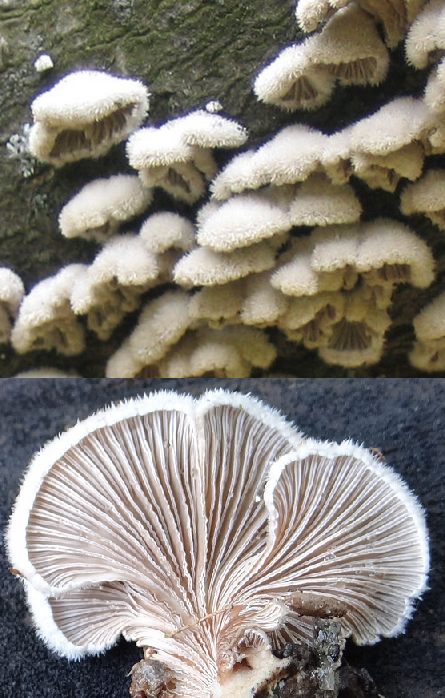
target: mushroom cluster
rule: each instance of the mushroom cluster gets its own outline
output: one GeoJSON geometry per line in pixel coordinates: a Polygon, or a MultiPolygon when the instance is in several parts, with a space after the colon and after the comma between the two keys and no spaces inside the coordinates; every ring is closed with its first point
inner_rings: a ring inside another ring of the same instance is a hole
{"type": "MultiPolygon", "coordinates": [[[[424,170],[427,157],[444,153],[445,69],[441,63],[431,71],[424,97],[396,97],[371,114],[329,135],[305,124],[290,123],[263,144],[246,149],[247,129],[219,113],[221,105],[215,102],[156,126],[142,124],[148,109],[148,91],[139,81],[92,71],[73,72],[33,101],[32,154],[57,166],[82,158],[99,156],[128,137],[125,147],[128,161],[138,174],[118,174],[88,183],[61,209],[58,228],[66,238],[79,237],[104,245],[90,264],[75,264],[38,284],[23,299],[11,336],[13,348],[21,354],[39,348],[56,350],[68,357],[88,348],[88,330],[107,342],[125,316],[144,306],[136,325],[107,363],[106,374],[111,377],[146,375],[176,377],[190,375],[245,376],[269,370],[277,354],[274,343],[283,333],[288,341],[316,350],[323,361],[351,368],[375,364],[382,358],[395,286],[405,284],[424,289],[435,280],[433,254],[420,235],[399,221],[372,217],[357,194],[357,179],[373,189],[394,193],[404,179],[412,182],[402,191],[400,208],[405,217],[420,212],[444,228],[440,170],[424,170]],[[157,187],[179,202],[181,214],[159,210],[157,187]],[[212,150],[238,148],[220,171],[212,150]],[[183,215],[184,208],[202,200],[208,190],[210,196],[197,210],[195,223],[183,215]],[[138,219],[155,201],[156,209],[141,226],[138,219]]],[[[419,69],[440,60],[444,51],[442,5],[435,0],[424,6],[421,0],[391,4],[326,0],[300,0],[295,14],[305,33],[321,30],[286,50],[257,76],[253,89],[258,98],[289,110],[315,108],[326,102],[336,85],[377,85],[386,77],[390,49],[406,34],[406,60],[419,69]],[[380,39],[376,23],[383,26],[386,44],[380,39]]]]}
{"type": "Polygon", "coordinates": [[[290,641],[302,646],[312,641],[315,616],[338,616],[341,647],[349,635],[360,645],[401,634],[426,586],[429,563],[428,539],[422,506],[398,475],[372,452],[349,441],[338,444],[308,439],[276,411],[250,396],[218,390],[206,392],[198,399],[169,392],[153,394],[103,409],[46,444],[34,457],[25,476],[9,524],[6,541],[11,566],[24,585],[30,611],[39,636],[54,652],[71,659],[104,652],[122,635],[142,648],[145,658],[133,668],[132,695],[137,695],[143,674],[144,694],[162,698],[248,698],[255,691],[284,677],[290,659],[278,659],[271,651],[290,641]]]}

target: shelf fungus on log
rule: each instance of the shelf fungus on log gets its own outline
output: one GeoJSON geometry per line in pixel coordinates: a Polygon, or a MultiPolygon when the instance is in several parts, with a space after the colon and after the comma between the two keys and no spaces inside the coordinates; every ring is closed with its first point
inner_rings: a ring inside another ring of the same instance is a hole
{"type": "Polygon", "coordinates": [[[35,157],[58,166],[85,158],[97,158],[106,154],[114,144],[121,142],[134,130],[141,125],[148,111],[148,93],[146,87],[138,80],[113,76],[101,71],[79,71],[67,75],[49,90],[38,96],[31,105],[34,121],[30,134],[30,150],[35,157]]]}
{"type": "Polygon", "coordinates": [[[68,238],[79,237],[99,242],[103,242],[115,233],[123,223],[144,212],[152,202],[152,191],[143,186],[137,176],[120,174],[109,177],[94,180],[85,185],[62,209],[59,216],[59,227],[62,235],[68,238]]]}
{"type": "Polygon", "coordinates": [[[130,165],[137,170],[142,182],[149,187],[160,187],[176,198],[190,204],[195,202],[204,195],[206,184],[216,174],[217,166],[211,151],[217,148],[232,148],[241,146],[246,142],[248,135],[246,130],[236,122],[219,115],[199,110],[167,122],[158,127],[145,127],[135,132],[129,139],[127,145],[127,154],[130,165]]]}
{"type": "Polygon", "coordinates": [[[30,610],[41,639],[54,651],[71,659],[104,652],[122,635],[144,649],[144,659],[133,668],[133,697],[145,678],[149,682],[142,694],[163,698],[247,698],[266,683],[282,678],[291,659],[275,657],[271,650],[291,642],[304,645],[312,640],[318,617],[336,618],[340,646],[349,635],[360,645],[401,634],[426,586],[429,563],[428,539],[422,507],[402,479],[370,451],[349,441],[338,444],[307,439],[278,413],[250,396],[218,390],[205,392],[199,399],[164,391],[103,409],[46,444],[32,460],[19,493],[7,531],[7,547],[11,565],[24,585],[30,610]]]}

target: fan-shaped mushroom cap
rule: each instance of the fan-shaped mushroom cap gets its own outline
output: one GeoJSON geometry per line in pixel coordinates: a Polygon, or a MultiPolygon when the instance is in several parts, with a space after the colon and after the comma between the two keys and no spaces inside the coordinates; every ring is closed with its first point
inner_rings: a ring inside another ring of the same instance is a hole
{"type": "Polygon", "coordinates": [[[409,29],[405,42],[405,50],[408,63],[419,69],[425,68],[431,63],[435,62],[445,54],[445,9],[442,0],[430,0],[417,16],[409,29]]]}
{"type": "Polygon", "coordinates": [[[240,321],[247,325],[255,325],[258,327],[265,327],[276,324],[278,318],[286,312],[289,302],[289,298],[284,295],[278,290],[272,287],[271,282],[271,272],[265,272],[260,274],[252,275],[246,278],[245,283],[244,297],[240,314],[240,321]]]}
{"type": "Polygon", "coordinates": [[[302,342],[309,350],[319,347],[324,336],[328,333],[330,334],[332,325],[338,323],[345,315],[347,303],[347,295],[341,292],[322,292],[308,297],[297,297],[290,300],[286,313],[278,319],[278,327],[283,330],[291,341],[302,342]]]}
{"type": "Polygon", "coordinates": [[[105,374],[106,378],[135,378],[144,368],[144,361],[135,356],[129,341],[128,337],[115,352],[108,359],[106,366],[105,374]]]}
{"type": "Polygon", "coordinates": [[[417,287],[424,288],[430,286],[435,277],[435,265],[434,258],[430,249],[426,243],[406,226],[396,221],[388,219],[377,219],[364,225],[362,229],[362,235],[356,267],[358,271],[364,275],[367,283],[381,285],[393,285],[399,283],[408,282],[417,287]]]}
{"type": "Polygon", "coordinates": [[[354,124],[351,124],[340,131],[336,132],[326,137],[326,141],[321,156],[321,162],[322,168],[333,184],[340,185],[348,182],[353,172],[353,167],[351,162],[352,150],[350,136],[354,124]]]}
{"type": "Polygon", "coordinates": [[[87,265],[73,264],[63,268],[54,276],[49,277],[40,282],[24,297],[15,323],[11,333],[11,342],[15,350],[19,353],[40,349],[49,350],[54,349],[63,354],[69,356],[81,353],[85,347],[84,329],[79,323],[70,305],[70,295],[77,278],[84,273],[87,265]]]}
{"type": "Polygon", "coordinates": [[[317,594],[327,594],[347,610],[340,622],[345,635],[352,635],[357,644],[373,644],[383,636],[392,637],[402,632],[413,611],[414,602],[425,590],[429,564],[428,541],[423,510],[402,479],[367,450],[350,442],[335,444],[307,440],[302,442],[293,454],[286,454],[272,465],[265,489],[264,498],[269,514],[270,543],[264,554],[267,560],[253,585],[264,593],[277,586],[279,592],[291,594],[296,589],[303,594],[316,586],[317,594]],[[309,515],[313,524],[308,530],[307,522],[309,515]]]}
{"type": "Polygon", "coordinates": [[[209,180],[216,174],[217,168],[211,152],[211,148],[230,148],[243,145],[247,139],[247,131],[236,122],[221,116],[204,111],[197,111],[165,123],[158,128],[154,127],[143,128],[132,135],[127,144],[127,154],[131,166],[138,170],[142,181],[148,186],[161,186],[172,195],[189,203],[193,203],[203,195],[205,188],[205,180],[209,180]]]}
{"type": "Polygon", "coordinates": [[[7,533],[7,546],[11,563],[24,579],[30,608],[41,637],[53,650],[72,658],[102,652],[121,635],[136,642],[165,667],[174,696],[211,698],[230,696],[234,665],[244,659],[250,684],[236,695],[245,698],[251,694],[259,662],[249,655],[255,647],[266,651],[273,640],[305,641],[311,633],[312,620],[304,615],[305,597],[331,597],[344,612],[341,633],[363,644],[401,633],[412,612],[413,602],[425,589],[428,566],[428,546],[423,511],[400,477],[366,450],[349,442],[338,445],[307,440],[277,413],[251,397],[212,390],[198,399],[164,392],[112,406],[83,421],[46,445],[32,460],[16,502],[7,533]]]}
{"type": "Polygon", "coordinates": [[[405,215],[409,215],[419,213],[426,215],[431,221],[441,229],[445,231],[445,170],[431,169],[417,182],[408,185],[401,194],[400,201],[400,209],[405,215]]]}
{"type": "Polygon", "coordinates": [[[35,122],[30,134],[30,151],[38,158],[58,166],[85,158],[96,158],[105,154],[113,145],[122,141],[136,128],[141,124],[148,111],[148,92],[144,85],[138,80],[112,76],[100,71],[78,71],[68,75],[56,84],[53,88],[37,97],[31,106],[35,122]]]}
{"type": "Polygon", "coordinates": [[[325,175],[318,173],[312,175],[296,189],[296,193],[289,206],[289,216],[293,226],[320,226],[351,223],[358,221],[362,212],[362,207],[353,189],[348,185],[338,186],[332,185],[325,175]]]}
{"type": "Polygon", "coordinates": [[[68,238],[77,237],[82,237],[102,242],[116,232],[121,224],[143,212],[150,205],[152,198],[152,192],[141,184],[137,176],[120,174],[107,178],[94,180],[83,187],[63,208],[59,216],[59,225],[62,235],[68,238]]]}
{"type": "Polygon", "coordinates": [[[243,248],[260,241],[288,231],[292,226],[285,203],[269,192],[268,194],[254,193],[247,193],[238,195],[231,198],[208,215],[198,229],[197,240],[200,245],[208,247],[217,252],[231,252],[239,248],[243,248]]]}
{"type": "Polygon", "coordinates": [[[193,224],[186,218],[176,213],[170,212],[161,212],[151,215],[144,223],[139,232],[139,236],[143,241],[146,249],[154,253],[161,254],[172,248],[188,251],[194,247],[195,241],[195,230],[193,224]]]}
{"type": "Polygon", "coordinates": [[[249,377],[255,367],[267,369],[275,359],[277,354],[276,349],[260,329],[238,325],[227,326],[222,329],[200,328],[193,332],[187,333],[165,358],[159,362],[159,373],[162,378],[179,378],[203,376],[232,377],[249,377]]]}
{"type": "Polygon", "coordinates": [[[330,326],[329,331],[322,338],[319,348],[319,355],[326,363],[348,367],[354,367],[378,363],[383,355],[385,333],[392,322],[386,310],[376,308],[373,298],[364,290],[358,288],[348,295],[344,317],[330,326]]]}
{"type": "Polygon", "coordinates": [[[273,104],[290,111],[300,109],[311,110],[316,109],[329,101],[335,86],[335,78],[325,65],[313,65],[309,53],[305,49],[306,42],[286,47],[269,65],[260,72],[255,81],[253,88],[257,99],[265,103],[273,104]]]}
{"type": "Polygon", "coordinates": [[[419,178],[423,169],[425,151],[423,145],[418,142],[414,142],[386,155],[375,155],[360,152],[352,153],[350,161],[352,166],[354,175],[363,180],[372,188],[381,188],[390,192],[394,192],[402,176],[413,181],[419,178]]]}
{"type": "Polygon", "coordinates": [[[18,275],[8,268],[4,267],[0,267],[0,344],[9,342],[11,327],[11,322],[16,316],[21,302],[25,293],[23,282],[18,275]]]}
{"type": "Polygon", "coordinates": [[[252,273],[264,271],[271,268],[275,265],[275,248],[267,240],[248,247],[238,249],[229,253],[219,253],[204,247],[194,250],[181,258],[175,266],[173,276],[175,282],[184,287],[221,285],[245,277],[252,273]]]}
{"type": "Polygon", "coordinates": [[[413,348],[409,355],[410,363],[417,368],[428,372],[443,371],[445,368],[445,293],[442,293],[420,311],[413,321],[417,341],[414,343],[413,348]]]}
{"type": "Polygon", "coordinates": [[[169,347],[176,343],[186,331],[190,325],[188,310],[189,298],[188,294],[180,290],[168,291],[145,306],[139,318],[138,324],[129,339],[129,346],[136,357],[145,364],[153,364],[165,355],[169,347]]]}
{"type": "Polygon", "coordinates": [[[278,186],[304,181],[311,174],[319,168],[322,151],[328,137],[321,132],[306,125],[296,124],[284,128],[256,151],[248,151],[233,158],[212,183],[211,188],[216,199],[226,199],[233,193],[240,193],[248,189],[255,189],[270,184],[278,186]]]}
{"type": "Polygon", "coordinates": [[[243,302],[244,294],[244,279],[227,283],[220,286],[211,286],[205,287],[196,292],[190,299],[189,306],[189,315],[193,322],[199,324],[204,322],[209,325],[212,329],[216,329],[228,324],[235,324],[238,320],[243,302]]]}
{"type": "Polygon", "coordinates": [[[126,314],[133,311],[139,306],[141,293],[165,281],[162,266],[158,256],[148,251],[139,236],[133,234],[115,235],[107,242],[86,271],[85,275],[77,279],[70,297],[71,306],[76,314],[88,314],[88,327],[103,340],[107,340],[126,314]]]}
{"type": "MultiPolygon", "coordinates": [[[[295,13],[298,23],[305,33],[309,33],[315,30],[318,26],[332,15],[334,11],[332,6],[329,0],[299,0],[295,8],[295,13]]],[[[346,4],[347,0],[343,3],[346,4]]]]}
{"type": "Polygon", "coordinates": [[[272,287],[282,292],[283,294],[293,296],[314,295],[320,291],[318,276],[311,266],[311,257],[313,249],[313,244],[310,238],[297,238],[292,242],[291,247],[284,257],[282,262],[271,275],[271,283],[272,287]]]}

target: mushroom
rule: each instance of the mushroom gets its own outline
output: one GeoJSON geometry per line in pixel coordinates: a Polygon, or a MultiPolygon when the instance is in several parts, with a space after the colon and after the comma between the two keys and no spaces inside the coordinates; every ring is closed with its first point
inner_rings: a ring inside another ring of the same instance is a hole
{"type": "Polygon", "coordinates": [[[361,218],[362,207],[352,187],[346,184],[334,186],[324,174],[318,173],[312,175],[304,182],[298,186],[289,206],[289,216],[293,226],[325,226],[337,224],[344,224],[357,222],[361,218]]]}
{"type": "Polygon", "coordinates": [[[347,295],[340,292],[321,292],[311,296],[296,297],[289,300],[287,310],[278,319],[277,325],[291,341],[301,343],[308,349],[314,349],[319,347],[324,336],[331,333],[331,327],[345,316],[347,301],[347,295]]]}
{"type": "Polygon", "coordinates": [[[226,378],[243,377],[250,377],[254,368],[268,369],[276,358],[277,354],[276,350],[267,337],[260,329],[235,325],[217,329],[206,327],[199,328],[195,331],[189,331],[178,343],[158,364],[159,376],[163,378],[174,378],[197,377],[201,376],[226,378]]]}
{"type": "Polygon", "coordinates": [[[35,369],[31,369],[27,371],[21,372],[15,375],[14,378],[70,378],[81,377],[76,373],[72,372],[68,373],[56,368],[48,367],[42,367],[35,369]]]}
{"type": "Polygon", "coordinates": [[[353,84],[360,85],[381,83],[386,76],[389,63],[388,51],[380,38],[373,21],[369,15],[356,5],[352,5],[340,10],[327,22],[322,31],[282,51],[277,58],[257,76],[254,86],[255,95],[262,101],[275,104],[289,110],[302,109],[314,109],[326,103],[331,96],[336,79],[343,85],[353,84]]]}
{"type": "Polygon", "coordinates": [[[445,180],[445,170],[432,169],[427,171],[423,177],[417,182],[407,185],[400,195],[400,209],[404,215],[421,214],[425,215],[436,225],[445,232],[445,196],[444,192],[445,180]]]}
{"type": "Polygon", "coordinates": [[[215,148],[231,148],[243,145],[247,139],[247,131],[236,122],[219,115],[200,110],[167,122],[159,127],[147,127],[135,132],[127,142],[127,153],[130,165],[138,171],[142,181],[148,187],[160,186],[173,196],[190,204],[194,203],[204,194],[206,181],[210,181],[218,169],[210,151],[215,148]]]}
{"type": "Polygon", "coordinates": [[[149,289],[161,284],[166,280],[158,256],[147,250],[142,239],[135,234],[115,235],[108,241],[82,276],[76,280],[70,298],[71,307],[77,315],[87,315],[88,327],[102,340],[107,340],[126,314],[132,312],[139,306],[141,294],[149,289]]]}
{"type": "Polygon", "coordinates": [[[16,316],[21,302],[25,293],[24,285],[19,276],[10,269],[5,267],[0,267],[0,344],[5,344],[9,342],[11,330],[11,323],[16,316]]]}
{"type": "Polygon", "coordinates": [[[56,275],[48,277],[35,285],[22,301],[17,318],[11,332],[11,342],[14,349],[20,354],[35,350],[49,350],[54,349],[60,353],[69,356],[80,354],[85,346],[84,328],[79,322],[70,305],[70,296],[76,280],[85,274],[86,265],[78,264],[71,264],[61,269],[56,275]]]}
{"type": "Polygon", "coordinates": [[[137,176],[120,174],[108,178],[98,179],[88,183],[62,208],[59,217],[59,229],[66,238],[81,237],[99,242],[103,242],[116,232],[121,224],[145,211],[152,201],[152,192],[141,184],[137,176]]]}
{"type": "Polygon", "coordinates": [[[430,0],[420,12],[413,22],[408,32],[405,42],[405,52],[408,63],[419,69],[423,69],[442,58],[445,53],[445,9],[442,0],[430,0]]]}
{"type": "Polygon", "coordinates": [[[145,248],[150,251],[157,254],[161,254],[166,252],[172,248],[185,251],[191,250],[195,244],[195,230],[193,224],[186,218],[176,213],[164,211],[152,215],[144,222],[139,232],[139,237],[143,240],[145,248]]]}
{"type": "Polygon", "coordinates": [[[122,141],[143,122],[148,110],[148,93],[146,88],[139,80],[117,77],[99,71],[78,71],[68,75],[47,91],[37,97],[31,106],[35,123],[31,129],[29,147],[35,157],[58,166],[85,158],[97,158],[107,153],[113,145],[122,141]]]}
{"type": "Polygon", "coordinates": [[[413,348],[409,355],[410,363],[415,367],[423,371],[432,372],[445,370],[445,293],[441,293],[434,300],[424,307],[414,319],[413,322],[416,338],[413,348]]]}
{"type": "Polygon", "coordinates": [[[297,124],[283,128],[269,141],[254,151],[248,151],[235,157],[212,182],[211,187],[214,199],[226,199],[233,193],[240,193],[248,189],[257,189],[262,186],[272,184],[276,186],[281,186],[285,184],[293,184],[306,180],[308,176],[319,169],[323,148],[329,137],[319,131],[303,124],[297,124]]]}
{"type": "Polygon", "coordinates": [[[314,607],[329,597],[340,614],[341,640],[350,635],[360,644],[375,643],[382,636],[392,637],[402,632],[426,584],[429,563],[428,542],[423,509],[400,477],[369,451],[350,442],[335,444],[306,439],[276,412],[252,397],[220,391],[208,391],[199,399],[164,391],[109,407],[80,422],[41,449],[32,460],[19,493],[7,531],[7,548],[11,565],[23,581],[31,613],[41,638],[52,649],[70,659],[103,652],[113,645],[121,634],[145,650],[141,668],[165,678],[150,695],[184,698],[246,697],[289,663],[272,656],[272,647],[288,641],[304,644],[312,635],[314,607]]]}
{"type": "Polygon", "coordinates": [[[271,241],[262,241],[248,247],[239,248],[229,253],[218,253],[208,248],[202,247],[196,249],[182,257],[175,266],[173,274],[174,281],[181,286],[188,288],[195,286],[208,286],[221,285],[247,276],[252,273],[264,271],[271,268],[275,265],[276,248],[271,241]]]}
{"type": "Polygon", "coordinates": [[[244,279],[227,283],[220,286],[206,286],[199,290],[191,296],[189,304],[189,315],[194,325],[206,324],[213,329],[217,329],[229,324],[234,324],[238,322],[242,307],[244,298],[244,279]]]}

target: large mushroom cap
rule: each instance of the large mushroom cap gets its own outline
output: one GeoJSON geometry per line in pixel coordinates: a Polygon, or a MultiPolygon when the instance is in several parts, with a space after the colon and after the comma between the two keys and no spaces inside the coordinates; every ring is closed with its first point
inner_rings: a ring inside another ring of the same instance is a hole
{"type": "MultiPolygon", "coordinates": [[[[145,648],[148,656],[163,664],[172,682],[162,696],[227,697],[235,663],[255,680],[255,660],[249,656],[259,647],[269,657],[272,640],[301,642],[310,636],[313,622],[308,612],[316,597],[333,599],[342,612],[342,631],[364,644],[401,632],[412,611],[412,601],[424,591],[428,566],[428,545],[422,509],[401,479],[365,449],[347,442],[338,446],[307,440],[275,411],[251,397],[223,391],[208,391],[198,400],[166,391],[112,406],[88,418],[47,444],[31,461],[6,534],[10,562],[24,580],[31,610],[41,638],[60,654],[73,658],[106,650],[121,634],[145,648]]],[[[249,687],[238,696],[251,696],[249,687]]]]}

